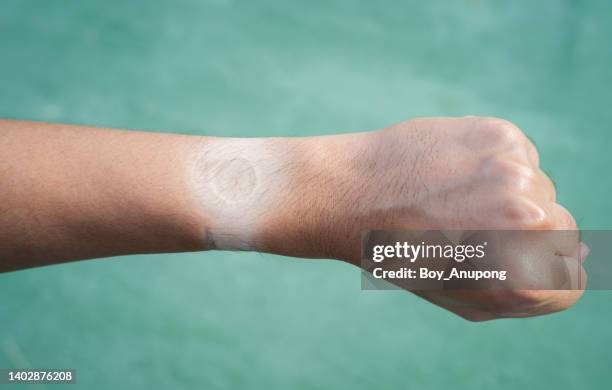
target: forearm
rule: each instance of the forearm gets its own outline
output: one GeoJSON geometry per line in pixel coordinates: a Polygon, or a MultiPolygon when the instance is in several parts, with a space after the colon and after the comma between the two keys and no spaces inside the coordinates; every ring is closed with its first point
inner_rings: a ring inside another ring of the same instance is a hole
{"type": "Polygon", "coordinates": [[[317,138],[260,138],[246,139],[203,137],[15,121],[0,121],[0,272],[74,260],[140,253],[171,252],[217,249],[264,251],[296,256],[323,257],[327,253],[321,247],[322,196],[333,187],[330,172],[341,172],[328,166],[330,154],[321,148],[322,143],[334,148],[331,136],[323,143],[317,138]],[[323,190],[322,183],[327,180],[328,190],[323,190]]]}
{"type": "Polygon", "coordinates": [[[185,190],[186,183],[185,160],[195,142],[201,142],[200,138],[165,134],[147,133],[17,121],[0,121],[0,270],[5,271],[71,260],[148,252],[188,251],[202,249],[201,228],[195,215],[192,200],[185,190]]]}

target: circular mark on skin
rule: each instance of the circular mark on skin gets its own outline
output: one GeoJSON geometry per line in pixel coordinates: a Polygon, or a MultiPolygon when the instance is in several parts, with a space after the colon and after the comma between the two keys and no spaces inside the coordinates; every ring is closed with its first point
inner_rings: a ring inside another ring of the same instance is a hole
{"type": "Polygon", "coordinates": [[[229,203],[236,203],[244,201],[254,192],[257,180],[254,166],[246,159],[240,157],[236,157],[228,161],[219,162],[215,167],[212,173],[212,183],[214,191],[219,198],[229,203]]]}

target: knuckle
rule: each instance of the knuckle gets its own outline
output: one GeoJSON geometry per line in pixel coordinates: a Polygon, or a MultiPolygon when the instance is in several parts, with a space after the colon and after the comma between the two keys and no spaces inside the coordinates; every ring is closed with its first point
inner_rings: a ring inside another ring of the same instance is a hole
{"type": "Polygon", "coordinates": [[[511,226],[518,228],[527,228],[546,227],[549,222],[548,217],[544,209],[539,206],[532,201],[522,197],[514,197],[507,200],[502,207],[502,213],[511,226]]]}
{"type": "Polygon", "coordinates": [[[529,140],[528,139],[527,143],[530,154],[537,166],[538,164],[539,166],[540,154],[536,146],[529,140]]]}
{"type": "Polygon", "coordinates": [[[566,208],[559,204],[555,203],[553,207],[556,209],[555,217],[556,217],[558,225],[562,228],[569,229],[575,229],[577,226],[577,222],[573,216],[566,208]]]}
{"type": "Polygon", "coordinates": [[[512,186],[521,186],[528,182],[535,180],[535,171],[530,167],[512,160],[495,158],[497,159],[492,159],[488,168],[490,176],[501,179],[503,182],[512,186]]]}
{"type": "Polygon", "coordinates": [[[481,129],[485,134],[488,137],[500,145],[512,145],[521,142],[524,136],[521,130],[513,123],[504,119],[492,117],[482,118],[482,124],[481,129]]]}
{"type": "Polygon", "coordinates": [[[533,185],[536,180],[536,173],[532,167],[512,160],[500,158],[492,158],[486,165],[485,169],[488,176],[496,179],[506,188],[510,190],[515,190],[524,189],[533,185]]]}
{"type": "Polygon", "coordinates": [[[549,196],[549,199],[553,201],[553,202],[556,200],[557,196],[557,191],[555,186],[553,182],[548,177],[544,175],[545,176],[541,177],[541,182],[543,183],[544,189],[549,196]]]}

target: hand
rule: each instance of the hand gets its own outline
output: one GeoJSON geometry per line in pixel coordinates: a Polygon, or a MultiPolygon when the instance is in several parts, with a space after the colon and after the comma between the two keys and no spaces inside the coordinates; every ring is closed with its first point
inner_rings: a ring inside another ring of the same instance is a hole
{"type": "MultiPolygon", "coordinates": [[[[507,229],[522,230],[551,229],[576,229],[576,223],[570,213],[555,201],[556,197],[554,185],[540,168],[536,148],[518,128],[510,122],[495,118],[466,117],[462,118],[428,118],[412,120],[378,131],[310,139],[301,158],[309,162],[310,169],[300,173],[294,183],[307,183],[295,189],[292,201],[284,202],[283,214],[297,216],[290,224],[278,224],[279,218],[272,218],[284,242],[274,248],[276,252],[337,258],[356,265],[360,265],[360,239],[362,231],[375,229],[396,230],[425,229],[507,229]]],[[[430,301],[471,320],[538,315],[567,308],[581,296],[581,290],[548,290],[482,291],[435,291],[418,293],[430,301]]]]}

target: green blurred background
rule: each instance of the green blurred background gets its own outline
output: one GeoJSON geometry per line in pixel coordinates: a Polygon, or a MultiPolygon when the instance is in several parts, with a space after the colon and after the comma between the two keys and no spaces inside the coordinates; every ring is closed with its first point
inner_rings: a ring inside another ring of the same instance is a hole
{"type": "MultiPolygon", "coordinates": [[[[490,115],[508,118],[522,127],[540,148],[543,165],[557,183],[560,202],[570,209],[584,228],[609,228],[612,211],[609,201],[612,134],[612,3],[608,1],[490,1],[240,1],[236,0],[96,1],[3,0],[0,6],[0,117],[227,136],[306,135],[374,129],[417,116],[490,115]]],[[[405,292],[361,291],[359,270],[331,261],[302,261],[270,255],[215,252],[207,253],[135,256],[40,268],[0,276],[0,367],[76,367],[79,388],[96,389],[121,388],[362,389],[381,388],[452,389],[611,389],[612,304],[610,292],[588,292],[576,306],[565,312],[540,318],[471,324],[405,292]]]]}

